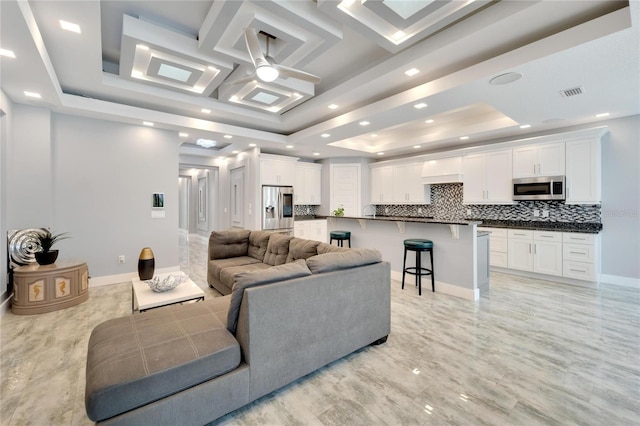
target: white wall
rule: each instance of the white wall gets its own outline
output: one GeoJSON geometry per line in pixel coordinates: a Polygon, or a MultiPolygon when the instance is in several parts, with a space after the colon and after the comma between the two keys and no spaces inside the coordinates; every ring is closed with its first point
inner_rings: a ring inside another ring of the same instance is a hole
{"type": "Polygon", "coordinates": [[[6,238],[8,229],[7,214],[8,197],[7,192],[9,180],[9,175],[10,163],[8,159],[12,137],[12,128],[13,104],[3,91],[0,89],[0,303],[2,303],[8,295],[5,295],[8,286],[7,263],[7,249],[6,238]]]}
{"type": "Polygon", "coordinates": [[[52,134],[53,207],[53,228],[55,232],[69,232],[73,238],[60,242],[61,256],[84,259],[88,262],[91,278],[136,272],[139,252],[144,247],[151,247],[154,253],[156,268],[178,267],[178,138],[175,132],[66,115],[54,114],[52,134]],[[165,219],[151,219],[151,199],[154,192],[165,193],[165,219]],[[117,264],[118,255],[126,255],[126,264],[117,264]]]}

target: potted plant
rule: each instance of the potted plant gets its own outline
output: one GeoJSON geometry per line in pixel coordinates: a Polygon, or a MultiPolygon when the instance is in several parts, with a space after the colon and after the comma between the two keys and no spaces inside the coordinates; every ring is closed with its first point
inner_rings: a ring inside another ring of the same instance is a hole
{"type": "Polygon", "coordinates": [[[342,204],[340,204],[339,207],[332,212],[334,216],[339,217],[345,216],[344,215],[344,208],[342,204]]]}
{"type": "Polygon", "coordinates": [[[57,259],[59,252],[58,250],[51,250],[52,246],[57,242],[63,239],[69,238],[66,233],[54,234],[47,230],[37,234],[37,241],[40,247],[40,250],[34,253],[36,262],[41,265],[46,265],[53,264],[57,259]]]}

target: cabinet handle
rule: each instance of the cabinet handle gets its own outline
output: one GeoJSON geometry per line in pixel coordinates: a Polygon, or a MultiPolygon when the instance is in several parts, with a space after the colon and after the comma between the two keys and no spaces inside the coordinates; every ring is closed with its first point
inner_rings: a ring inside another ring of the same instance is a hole
{"type": "Polygon", "coordinates": [[[586,254],[586,252],[581,252],[577,251],[579,252],[575,251],[570,251],[570,254],[586,254]]]}
{"type": "Polygon", "coordinates": [[[531,246],[533,245],[529,244],[529,252],[531,255],[532,251],[532,247],[531,246]]]}
{"type": "Polygon", "coordinates": [[[553,236],[545,235],[541,235],[538,237],[543,238],[553,238],[553,236]]]}
{"type": "Polygon", "coordinates": [[[588,271],[584,270],[570,268],[570,271],[575,272],[581,272],[585,273],[588,271]]]}

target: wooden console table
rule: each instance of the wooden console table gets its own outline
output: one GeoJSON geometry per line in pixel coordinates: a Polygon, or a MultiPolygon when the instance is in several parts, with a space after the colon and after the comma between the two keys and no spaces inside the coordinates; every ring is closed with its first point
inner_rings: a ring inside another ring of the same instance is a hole
{"type": "Polygon", "coordinates": [[[20,315],[45,313],[77,305],[88,299],[88,267],[84,261],[74,260],[59,260],[53,265],[40,265],[36,263],[18,267],[13,270],[14,286],[14,295],[12,305],[12,313],[20,315]]]}

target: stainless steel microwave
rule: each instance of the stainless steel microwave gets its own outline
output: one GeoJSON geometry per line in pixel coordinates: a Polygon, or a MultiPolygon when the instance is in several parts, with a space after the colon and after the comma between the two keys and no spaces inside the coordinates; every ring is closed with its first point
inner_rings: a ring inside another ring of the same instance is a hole
{"type": "Polygon", "coordinates": [[[513,200],[565,200],[566,196],[565,189],[565,176],[546,176],[544,177],[539,177],[521,178],[513,179],[513,200]]]}

